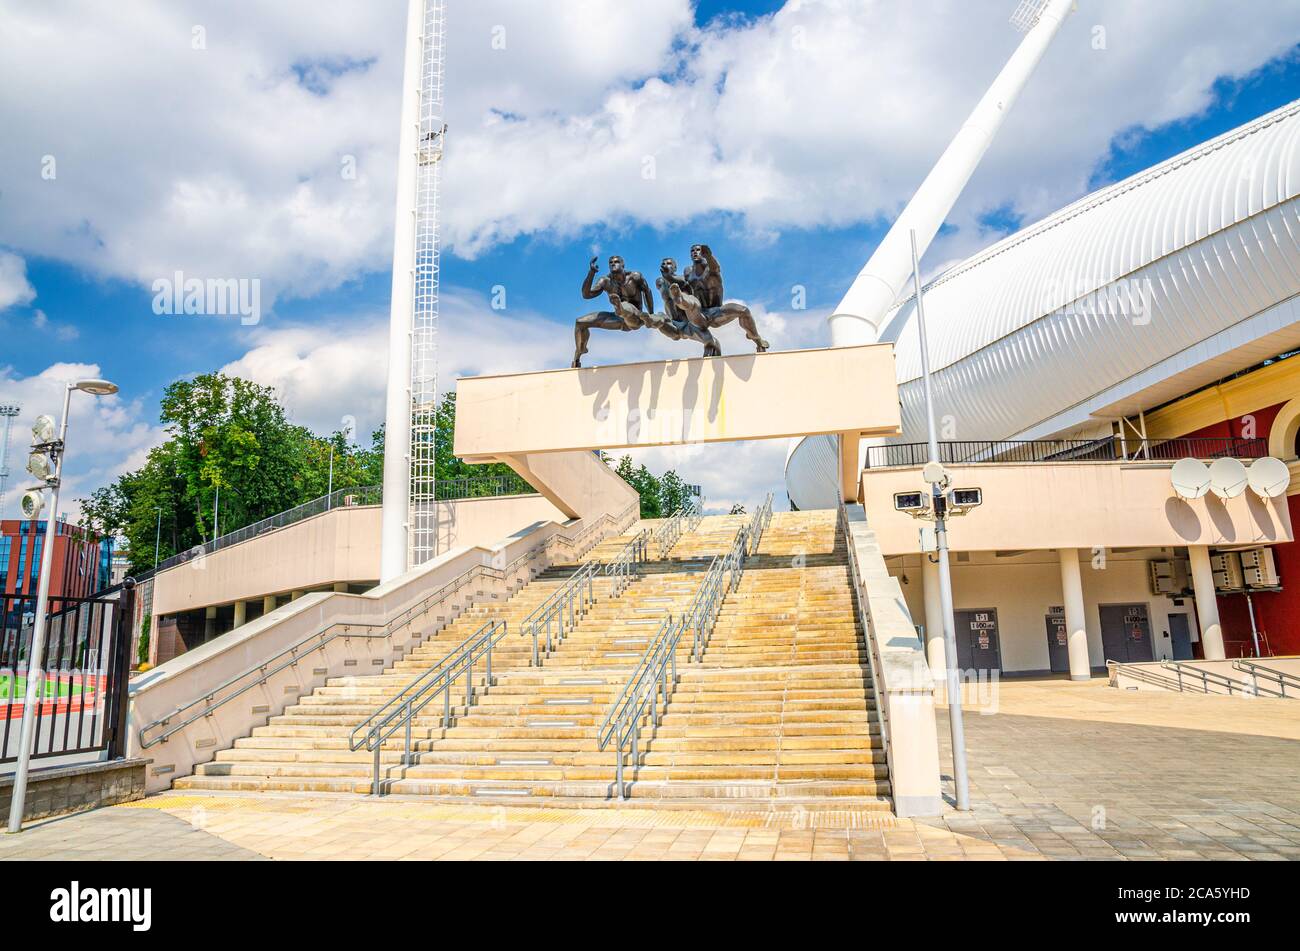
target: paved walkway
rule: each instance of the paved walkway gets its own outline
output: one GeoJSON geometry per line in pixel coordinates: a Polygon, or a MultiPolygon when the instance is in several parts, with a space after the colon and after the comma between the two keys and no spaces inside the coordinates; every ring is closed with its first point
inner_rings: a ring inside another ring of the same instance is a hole
{"type": "MultiPolygon", "coordinates": [[[[1291,739],[1300,705],[1282,701],[1198,697],[1179,707],[1178,697],[1118,692],[1100,684],[1041,681],[1003,683],[996,715],[966,715],[973,811],[926,820],[898,820],[876,811],[730,810],[613,807],[577,809],[318,796],[160,794],[144,801],[36,824],[19,836],[0,836],[0,860],[32,858],[119,859],[371,859],[818,860],[1269,859],[1300,859],[1300,740],[1291,739]],[[1197,730],[1163,725],[1180,714],[1197,730]]],[[[940,723],[945,770],[949,762],[946,710],[940,723]]]]}

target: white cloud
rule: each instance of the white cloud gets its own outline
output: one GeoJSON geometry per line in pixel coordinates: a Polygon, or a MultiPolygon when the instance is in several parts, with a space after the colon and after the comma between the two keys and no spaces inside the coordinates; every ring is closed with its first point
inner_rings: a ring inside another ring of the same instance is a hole
{"type": "MultiPolygon", "coordinates": [[[[146,411],[139,401],[130,401],[118,396],[98,398],[74,392],[70,404],[68,445],[59,510],[75,520],[80,516],[79,499],[143,464],[149,449],[163,440],[161,428],[145,421],[146,411]]],[[[31,427],[43,413],[59,418],[68,381],[103,376],[97,364],[57,363],[34,375],[22,377],[9,367],[0,366],[0,401],[19,404],[22,413],[14,421],[9,456],[10,478],[0,510],[0,517],[19,518],[18,504],[22,490],[33,481],[25,471],[31,427]]]]}
{"type": "MultiPolygon", "coordinates": [[[[593,224],[671,223],[699,215],[732,213],[768,242],[781,230],[889,219],[914,188],[1020,39],[1004,20],[1013,4],[941,0],[889,3],[854,0],[791,0],[775,16],[693,27],[689,0],[479,0],[450,8],[445,232],[450,248],[467,255],[522,234],[566,235],[593,224]]],[[[143,283],[178,269],[199,277],[262,277],[268,295],[311,295],[388,265],[404,3],[288,0],[215,4],[145,0],[120,5],[0,0],[0,115],[10,147],[0,154],[0,179],[6,183],[0,242],[143,283]],[[349,156],[357,160],[355,180],[339,174],[349,156]],[[193,49],[197,26],[205,48],[193,49]]],[[[1224,0],[1094,0],[1070,18],[954,214],[964,232],[939,244],[936,257],[959,253],[984,240],[968,227],[979,211],[1007,205],[1032,217],[1078,196],[1115,135],[1201,111],[1216,76],[1240,74],[1287,50],[1300,30],[1300,7],[1288,0],[1257,0],[1245,17],[1224,0]],[[1106,49],[1094,49],[1095,28],[1105,28],[1106,49]]]]}
{"type": "Polygon", "coordinates": [[[28,304],[35,299],[36,293],[27,278],[25,261],[20,257],[11,253],[0,251],[0,311],[16,305],[28,304]]]}
{"type": "Polygon", "coordinates": [[[52,334],[60,341],[69,342],[79,338],[81,332],[73,325],[52,322],[43,310],[37,309],[34,313],[32,319],[32,326],[39,331],[52,334]]]}

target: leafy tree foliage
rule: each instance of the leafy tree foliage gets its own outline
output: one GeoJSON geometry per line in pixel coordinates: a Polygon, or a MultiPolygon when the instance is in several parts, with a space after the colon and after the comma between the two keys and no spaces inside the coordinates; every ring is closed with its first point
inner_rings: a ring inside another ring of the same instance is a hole
{"type": "MultiPolygon", "coordinates": [[[[332,450],[334,489],[382,485],[384,430],[373,432],[369,449],[351,445],[348,434],[337,431],[324,438],[290,422],[273,388],[215,372],[171,384],[164,393],[159,413],[169,438],[150,452],[143,466],[81,500],[84,524],[102,533],[126,538],[133,573],[153,568],[156,532],[160,560],[212,539],[327,494],[332,450]]],[[[455,395],[449,393],[439,405],[436,431],[437,475],[438,479],[511,473],[505,465],[471,466],[454,457],[451,450],[455,418],[455,395]]]]}
{"type": "MultiPolygon", "coordinates": [[[[652,519],[669,517],[685,505],[691,496],[686,485],[674,470],[670,470],[660,477],[655,477],[644,464],[634,467],[630,456],[624,455],[614,467],[616,473],[637,491],[640,497],[641,518],[652,519]]],[[[604,457],[606,462],[610,462],[609,457],[604,457]]]]}

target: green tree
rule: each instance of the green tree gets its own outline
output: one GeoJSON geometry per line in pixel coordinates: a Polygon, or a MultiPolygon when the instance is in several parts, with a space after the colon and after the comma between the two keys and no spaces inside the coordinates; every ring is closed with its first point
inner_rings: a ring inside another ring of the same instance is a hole
{"type": "MultiPolygon", "coordinates": [[[[215,372],[172,384],[164,393],[159,414],[169,438],[149,452],[144,465],[82,499],[83,524],[101,533],[125,538],[133,574],[154,567],[156,538],[158,559],[163,560],[227,533],[325,495],[329,487],[332,448],[334,490],[382,485],[385,440],[383,427],[372,434],[370,448],[357,447],[341,430],[323,438],[290,421],[273,388],[215,372]]],[[[455,393],[440,400],[435,435],[435,466],[437,480],[515,474],[504,464],[470,465],[454,456],[455,393]]],[[[471,494],[489,494],[491,485],[474,485],[471,494]]]]}
{"type": "Polygon", "coordinates": [[[685,484],[674,470],[670,470],[659,480],[660,486],[660,510],[665,516],[673,514],[685,507],[691,497],[685,484]]]}

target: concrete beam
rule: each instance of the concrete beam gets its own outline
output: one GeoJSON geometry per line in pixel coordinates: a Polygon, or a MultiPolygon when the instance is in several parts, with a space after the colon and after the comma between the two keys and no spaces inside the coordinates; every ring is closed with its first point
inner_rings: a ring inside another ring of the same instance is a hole
{"type": "Polygon", "coordinates": [[[901,430],[892,344],[663,361],[461,379],[457,387],[456,455],[469,461],[486,461],[537,453],[779,438],[816,434],[897,435],[901,430]]]}

